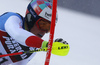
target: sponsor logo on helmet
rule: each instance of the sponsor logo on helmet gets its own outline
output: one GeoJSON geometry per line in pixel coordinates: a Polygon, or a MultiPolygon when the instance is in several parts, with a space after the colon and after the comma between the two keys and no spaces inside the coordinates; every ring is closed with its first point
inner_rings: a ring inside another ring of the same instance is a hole
{"type": "Polygon", "coordinates": [[[46,12],[45,13],[45,17],[49,18],[53,15],[46,12]]]}
{"type": "Polygon", "coordinates": [[[52,11],[49,7],[45,7],[41,12],[39,15],[40,16],[50,21],[51,21],[52,11]]]}

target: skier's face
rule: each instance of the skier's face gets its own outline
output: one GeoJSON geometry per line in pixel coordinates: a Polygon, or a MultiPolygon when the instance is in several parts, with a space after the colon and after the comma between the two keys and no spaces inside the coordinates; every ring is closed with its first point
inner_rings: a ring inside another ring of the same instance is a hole
{"type": "Polygon", "coordinates": [[[46,32],[47,31],[43,31],[38,28],[36,24],[33,24],[35,25],[31,28],[30,32],[41,38],[43,37],[46,32]]]}
{"type": "Polygon", "coordinates": [[[41,38],[45,35],[44,34],[49,32],[50,31],[50,27],[51,23],[49,21],[42,18],[40,18],[34,25],[31,29],[30,32],[31,32],[37,36],[41,38]]]}
{"type": "Polygon", "coordinates": [[[41,18],[36,22],[37,27],[42,31],[46,31],[48,33],[50,30],[50,26],[51,24],[48,20],[41,18]]]}

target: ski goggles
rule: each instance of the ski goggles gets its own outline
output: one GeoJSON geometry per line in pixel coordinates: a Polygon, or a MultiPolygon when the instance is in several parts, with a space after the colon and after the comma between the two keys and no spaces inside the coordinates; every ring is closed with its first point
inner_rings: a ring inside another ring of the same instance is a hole
{"type": "Polygon", "coordinates": [[[37,27],[41,30],[44,31],[46,31],[47,34],[50,30],[50,28],[51,24],[50,21],[46,20],[42,18],[40,18],[36,23],[37,27]]]}

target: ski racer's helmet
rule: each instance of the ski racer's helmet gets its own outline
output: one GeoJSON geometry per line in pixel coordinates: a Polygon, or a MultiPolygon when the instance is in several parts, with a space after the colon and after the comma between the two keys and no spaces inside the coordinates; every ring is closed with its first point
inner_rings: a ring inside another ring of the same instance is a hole
{"type": "MultiPolygon", "coordinates": [[[[30,30],[34,25],[36,23],[38,22],[36,21],[43,20],[41,19],[48,21],[50,23],[51,23],[52,9],[52,3],[47,1],[48,0],[32,0],[29,4],[27,8],[25,19],[25,21],[27,25],[29,32],[30,30]]],[[[57,20],[57,15],[56,17],[56,22],[57,20]]]]}

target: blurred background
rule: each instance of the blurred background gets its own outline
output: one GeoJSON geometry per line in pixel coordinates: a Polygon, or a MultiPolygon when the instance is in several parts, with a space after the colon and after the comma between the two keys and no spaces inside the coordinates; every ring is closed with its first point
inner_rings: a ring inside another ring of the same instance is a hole
{"type": "Polygon", "coordinates": [[[58,6],[68,9],[74,10],[80,12],[91,15],[98,16],[100,17],[100,0],[58,0],[58,6]]]}
{"type": "MultiPolygon", "coordinates": [[[[100,17],[100,6],[99,8],[100,4],[100,0],[57,0],[58,2],[58,6],[61,7],[68,9],[69,9],[83,13],[91,15],[98,16],[100,17]]],[[[51,1],[53,0],[48,0],[51,1]]]]}

